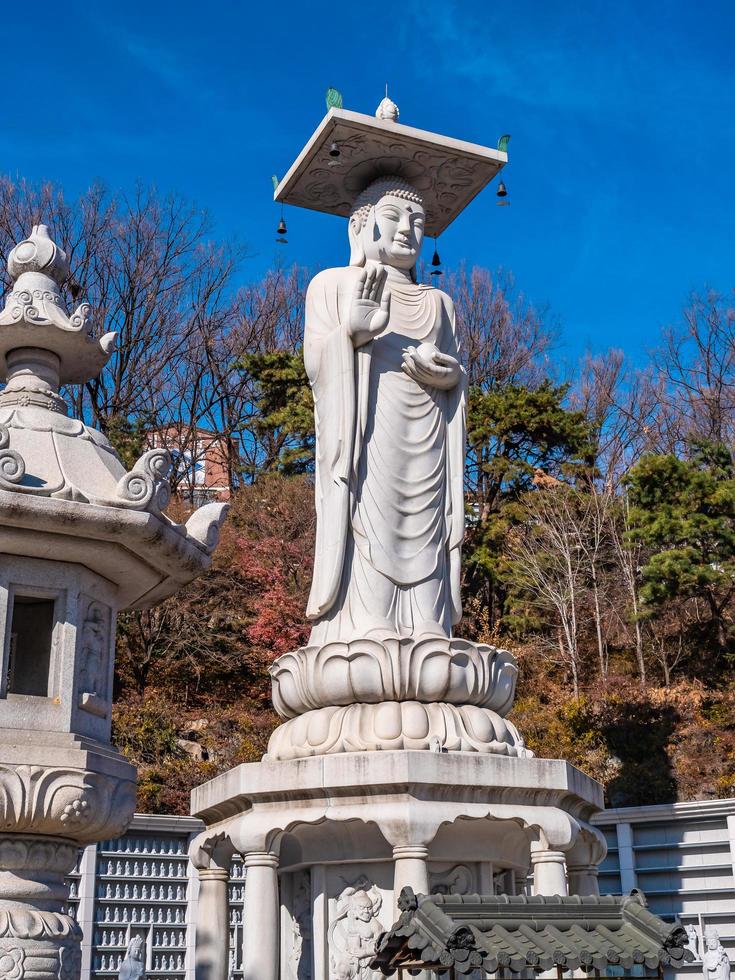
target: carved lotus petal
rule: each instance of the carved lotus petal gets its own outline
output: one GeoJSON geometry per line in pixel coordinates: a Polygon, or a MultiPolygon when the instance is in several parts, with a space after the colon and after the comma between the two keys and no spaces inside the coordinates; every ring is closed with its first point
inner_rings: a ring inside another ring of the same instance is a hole
{"type": "Polygon", "coordinates": [[[273,703],[281,717],[290,718],[320,707],[392,701],[444,702],[457,705],[473,704],[505,715],[512,706],[517,676],[516,661],[509,652],[469,641],[438,636],[426,636],[418,639],[390,637],[380,641],[367,638],[347,642],[332,642],[320,647],[306,647],[282,656],[271,667],[273,703]]]}
{"type": "Polygon", "coordinates": [[[37,939],[47,935],[47,925],[41,912],[37,912],[25,909],[18,909],[12,913],[12,922],[14,934],[19,937],[37,939]]]}
{"type": "Polygon", "coordinates": [[[28,851],[26,843],[22,841],[9,838],[3,838],[0,841],[0,867],[7,870],[22,868],[26,865],[28,851]]]}
{"type": "Polygon", "coordinates": [[[331,643],[325,656],[321,657],[321,671],[319,680],[322,685],[334,693],[334,704],[347,704],[353,701],[373,701],[383,689],[383,665],[380,660],[384,649],[381,644],[366,640],[357,644],[331,643]]]}
{"type": "Polygon", "coordinates": [[[267,758],[271,760],[283,760],[345,752],[392,750],[428,750],[436,740],[443,751],[476,752],[521,757],[531,756],[516,728],[493,711],[473,705],[459,706],[446,703],[423,703],[414,701],[326,707],[310,711],[281,725],[272,735],[269,743],[267,758]]]}

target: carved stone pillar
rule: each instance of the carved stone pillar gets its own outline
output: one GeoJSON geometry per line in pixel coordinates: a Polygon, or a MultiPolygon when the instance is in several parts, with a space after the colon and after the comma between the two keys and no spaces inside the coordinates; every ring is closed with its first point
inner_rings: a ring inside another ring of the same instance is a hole
{"type": "Polygon", "coordinates": [[[270,851],[250,852],[245,855],[245,879],[243,959],[243,980],[279,980],[280,968],[279,916],[278,855],[270,851]]]}
{"type": "Polygon", "coordinates": [[[596,865],[592,864],[568,865],[568,875],[569,893],[573,895],[587,896],[592,895],[599,895],[598,869],[596,865]]]}
{"type": "Polygon", "coordinates": [[[570,895],[599,895],[598,866],[603,861],[607,851],[607,845],[604,835],[598,830],[590,826],[584,826],[573,846],[566,853],[567,872],[570,895]]]}
{"type": "Polygon", "coordinates": [[[78,980],[81,964],[81,931],[75,920],[61,911],[69,893],[63,879],[74,867],[78,854],[77,846],[52,837],[0,836],[0,947],[0,975],[5,980],[28,977],[38,980],[78,980]]]}
{"type": "Polygon", "coordinates": [[[197,910],[195,946],[195,980],[228,980],[229,930],[229,913],[228,890],[231,862],[234,849],[230,839],[220,832],[212,838],[202,834],[193,840],[190,847],[190,859],[198,871],[200,885],[197,910]]]}
{"type": "Polygon", "coordinates": [[[229,918],[228,895],[229,872],[221,868],[199,869],[200,888],[196,937],[196,960],[195,975],[198,980],[227,980],[228,972],[228,947],[225,939],[229,932],[229,918]]]}
{"type": "Polygon", "coordinates": [[[533,870],[533,895],[557,895],[564,896],[568,894],[565,853],[561,851],[538,848],[531,851],[531,862],[533,870]]]}
{"type": "Polygon", "coordinates": [[[420,843],[415,845],[401,845],[393,847],[394,869],[394,904],[395,920],[401,914],[397,904],[402,889],[407,886],[411,887],[416,895],[430,893],[427,862],[428,848],[420,843]]]}

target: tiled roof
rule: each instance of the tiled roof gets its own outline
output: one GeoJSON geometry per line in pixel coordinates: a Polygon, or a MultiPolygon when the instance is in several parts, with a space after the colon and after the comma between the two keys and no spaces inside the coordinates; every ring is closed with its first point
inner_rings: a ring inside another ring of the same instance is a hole
{"type": "Polygon", "coordinates": [[[611,965],[627,971],[642,965],[655,975],[661,965],[675,967],[692,959],[692,955],[685,947],[687,936],[682,926],[668,924],[647,910],[644,896],[638,890],[627,896],[505,896],[453,895],[415,896],[410,888],[403,889],[399,902],[402,913],[397,923],[380,938],[372,968],[389,975],[402,966],[453,969],[461,976],[479,968],[490,974],[504,967],[512,972],[548,970],[559,966],[565,970],[589,969],[604,971],[611,965]]]}

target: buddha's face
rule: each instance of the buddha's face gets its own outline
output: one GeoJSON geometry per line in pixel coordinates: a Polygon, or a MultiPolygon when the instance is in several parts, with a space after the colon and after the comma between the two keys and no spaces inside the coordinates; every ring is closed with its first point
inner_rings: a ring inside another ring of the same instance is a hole
{"type": "Polygon", "coordinates": [[[361,231],[361,243],[367,260],[406,270],[412,269],[417,263],[423,241],[425,213],[421,204],[388,194],[382,197],[374,208],[361,231]]]}

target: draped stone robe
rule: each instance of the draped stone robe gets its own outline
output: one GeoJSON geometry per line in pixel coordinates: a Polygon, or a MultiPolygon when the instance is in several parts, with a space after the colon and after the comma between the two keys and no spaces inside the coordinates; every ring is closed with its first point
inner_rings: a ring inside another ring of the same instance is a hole
{"type": "Polygon", "coordinates": [[[400,370],[404,348],[432,341],[441,352],[459,357],[452,302],[444,293],[424,285],[391,282],[390,318],[386,330],[366,345],[355,349],[346,327],[354,287],[361,269],[349,267],[324,271],[314,278],[307,293],[304,355],[315,403],[317,531],[314,576],[306,615],[314,621],[310,644],[369,637],[448,635],[460,616],[460,550],[464,531],[465,375],[451,391],[419,384],[400,370]]]}

